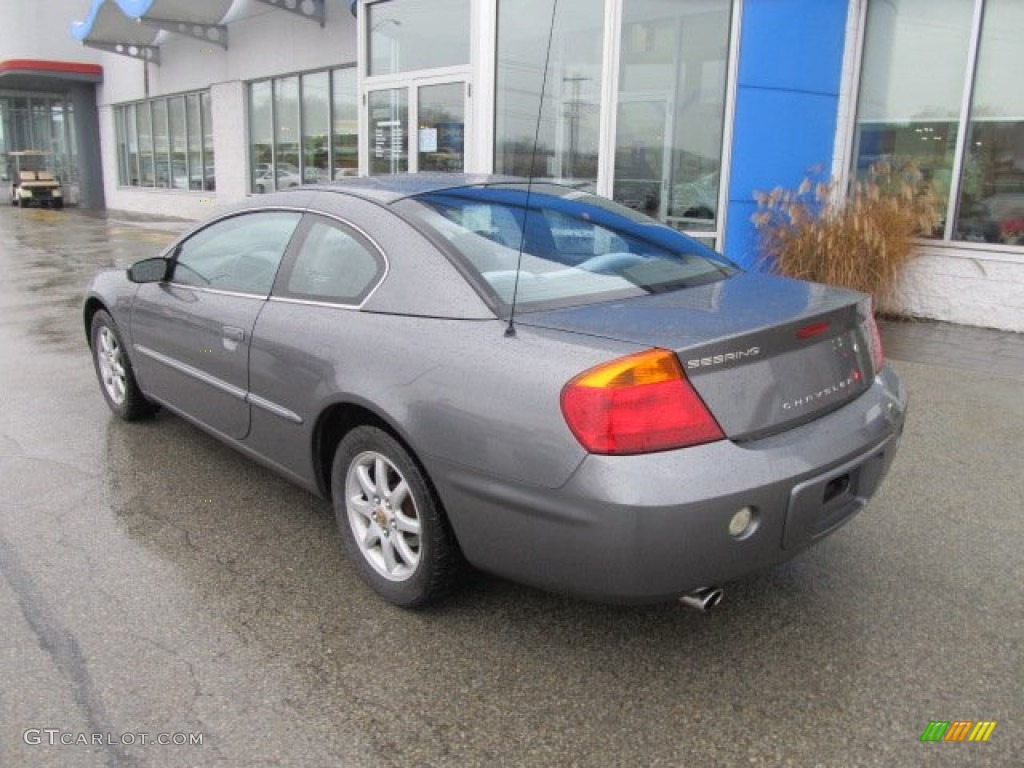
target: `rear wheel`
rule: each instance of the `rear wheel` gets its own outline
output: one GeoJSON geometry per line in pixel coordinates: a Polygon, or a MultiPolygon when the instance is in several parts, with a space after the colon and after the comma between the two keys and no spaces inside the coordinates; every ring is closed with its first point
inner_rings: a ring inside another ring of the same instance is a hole
{"type": "Polygon", "coordinates": [[[129,421],[141,419],[150,416],[156,408],[145,397],[136,382],[133,370],[124,349],[123,342],[111,317],[106,311],[98,310],[92,318],[91,333],[93,358],[102,393],[112,411],[123,420],[129,421]]]}
{"type": "Polygon", "coordinates": [[[352,430],[340,442],[333,464],[331,477],[335,514],[345,549],[368,585],[390,603],[408,608],[421,606],[446,594],[457,580],[461,556],[444,511],[421,471],[404,447],[390,435],[377,427],[361,426],[352,430]]]}

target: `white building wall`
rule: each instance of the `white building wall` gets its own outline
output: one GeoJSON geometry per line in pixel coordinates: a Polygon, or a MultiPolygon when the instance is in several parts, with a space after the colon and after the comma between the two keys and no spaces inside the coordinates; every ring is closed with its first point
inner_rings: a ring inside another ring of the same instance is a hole
{"type": "Polygon", "coordinates": [[[85,48],[70,36],[70,20],[81,20],[86,17],[91,6],[91,0],[55,0],[24,2],[17,0],[0,0],[3,5],[0,27],[0,60],[21,59],[33,59],[87,63],[94,64],[100,62],[100,53],[93,49],[85,48]]]}
{"type": "Polygon", "coordinates": [[[895,309],[910,315],[962,324],[1024,332],[1024,256],[936,246],[922,246],[917,259],[910,264],[899,287],[895,309]]]}
{"type": "Polygon", "coordinates": [[[157,39],[162,53],[159,67],[123,56],[104,54],[102,62],[106,75],[99,94],[106,199],[108,208],[190,218],[202,218],[212,213],[213,206],[240,201],[248,192],[248,162],[246,85],[249,81],[353,63],[356,58],[356,21],[346,0],[328,0],[326,26],[253,0],[238,0],[227,15],[228,50],[182,36],[166,34],[157,39]],[[113,122],[113,105],[147,98],[200,90],[210,88],[216,163],[217,191],[210,192],[122,187],[118,184],[116,144],[113,122]]]}

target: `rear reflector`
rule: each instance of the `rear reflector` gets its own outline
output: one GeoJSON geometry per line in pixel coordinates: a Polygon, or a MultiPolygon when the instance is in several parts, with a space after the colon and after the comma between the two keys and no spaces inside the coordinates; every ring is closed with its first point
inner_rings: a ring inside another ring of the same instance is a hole
{"type": "Polygon", "coordinates": [[[804,327],[798,330],[797,335],[798,339],[805,339],[817,336],[825,332],[831,327],[831,323],[828,321],[822,321],[804,327]]]}
{"type": "Polygon", "coordinates": [[[885,361],[882,341],[877,323],[873,311],[873,307],[869,304],[869,311],[867,319],[869,342],[871,351],[874,374],[876,375],[881,371],[885,361]]]}
{"type": "Polygon", "coordinates": [[[600,454],[636,454],[679,448],[724,439],[723,432],[684,374],[675,355],[667,350],[653,349],[648,351],[619,359],[591,369],[571,380],[563,389],[561,397],[562,412],[571,431],[589,452],[600,454]]]}

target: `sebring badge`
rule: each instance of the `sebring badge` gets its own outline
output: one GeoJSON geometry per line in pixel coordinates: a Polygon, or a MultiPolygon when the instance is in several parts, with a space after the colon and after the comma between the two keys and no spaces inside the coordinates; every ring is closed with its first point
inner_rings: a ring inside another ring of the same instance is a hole
{"type": "Polygon", "coordinates": [[[710,367],[738,361],[748,358],[758,357],[761,353],[761,349],[756,345],[745,350],[741,350],[699,358],[691,359],[686,361],[686,365],[687,369],[695,369],[705,367],[710,367]]]}

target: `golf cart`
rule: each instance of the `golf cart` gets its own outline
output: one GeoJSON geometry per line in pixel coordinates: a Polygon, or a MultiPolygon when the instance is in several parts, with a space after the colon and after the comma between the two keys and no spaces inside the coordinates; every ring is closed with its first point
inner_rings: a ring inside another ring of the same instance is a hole
{"type": "Polygon", "coordinates": [[[63,190],[50,165],[47,153],[35,150],[8,152],[8,177],[10,184],[10,203],[25,208],[34,202],[43,207],[53,206],[58,209],[63,207],[63,190]]]}

